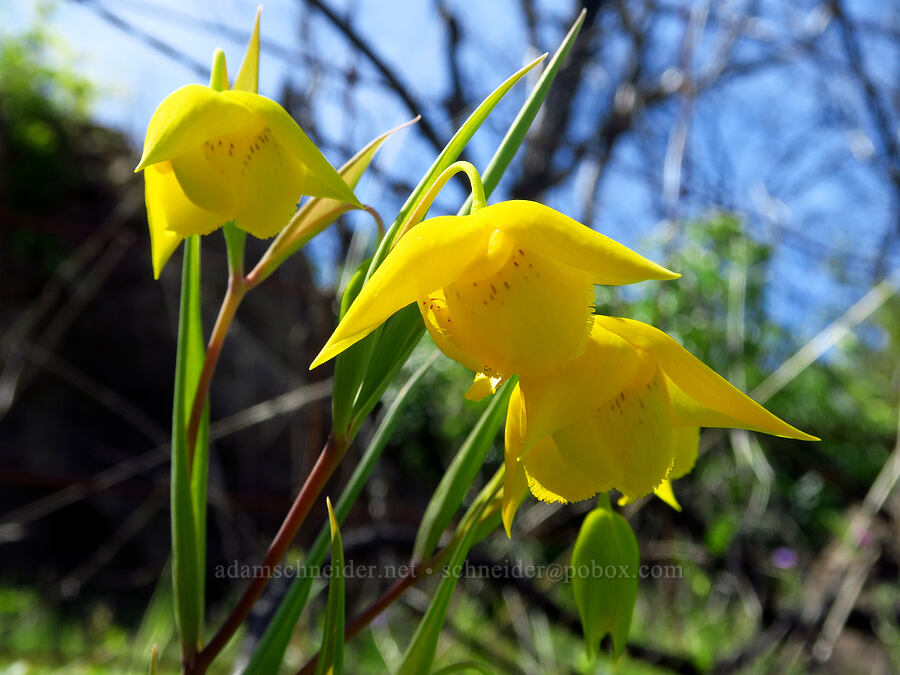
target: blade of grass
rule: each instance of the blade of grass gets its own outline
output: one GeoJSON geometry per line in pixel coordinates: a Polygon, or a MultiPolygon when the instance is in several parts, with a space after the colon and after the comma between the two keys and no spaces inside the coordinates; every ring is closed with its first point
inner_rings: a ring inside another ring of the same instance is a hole
{"type": "Polygon", "coordinates": [[[397,675],[413,675],[430,672],[436,651],[437,644],[452,597],[453,592],[460,576],[459,571],[471,547],[475,543],[482,515],[496,493],[502,486],[503,472],[501,468],[482,490],[471,506],[457,529],[457,542],[452,550],[449,560],[443,571],[443,576],[437,592],[418,627],[404,656],[404,660],[397,671],[397,675]]]}
{"type": "Polygon", "coordinates": [[[339,528],[330,500],[327,498],[327,505],[331,538],[331,560],[328,598],[326,608],[326,617],[320,650],[321,655],[316,671],[316,675],[342,675],[343,667],[345,600],[344,559],[342,544],[339,528]]]}
{"type": "Polygon", "coordinates": [[[183,660],[187,661],[198,648],[201,620],[201,582],[193,497],[191,492],[186,435],[186,423],[196,385],[196,378],[202,366],[202,334],[199,352],[196,347],[197,331],[200,320],[200,236],[190,236],[185,242],[176,357],[172,436],[171,479],[172,574],[176,621],[183,660]]]}
{"type": "Polygon", "coordinates": [[[413,561],[422,561],[429,557],[435,550],[441,536],[457,511],[477,475],[505,417],[508,400],[515,385],[513,380],[506,382],[494,396],[452,461],[435,491],[423,516],[417,535],[413,553],[413,561]]]}

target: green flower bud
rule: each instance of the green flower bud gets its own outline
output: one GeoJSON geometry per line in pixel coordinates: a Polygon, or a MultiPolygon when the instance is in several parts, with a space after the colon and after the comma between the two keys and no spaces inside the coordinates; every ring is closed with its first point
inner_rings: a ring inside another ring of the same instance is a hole
{"type": "Polygon", "coordinates": [[[600,495],[598,507],[587,515],[576,540],[571,561],[573,569],[572,586],[575,602],[578,609],[589,655],[595,657],[600,642],[606,634],[611,634],[615,658],[618,658],[625,647],[631,624],[638,583],[639,550],[636,538],[628,522],[620,515],[611,510],[608,497],[605,493],[600,495]]]}

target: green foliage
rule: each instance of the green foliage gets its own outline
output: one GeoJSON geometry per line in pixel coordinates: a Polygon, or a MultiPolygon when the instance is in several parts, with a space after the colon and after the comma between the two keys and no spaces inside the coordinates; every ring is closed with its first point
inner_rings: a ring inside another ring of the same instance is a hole
{"type": "MultiPolygon", "coordinates": [[[[203,360],[204,353],[200,309],[200,236],[192,236],[185,240],[175,377],[172,431],[171,476],[172,568],[177,627],[183,656],[192,654],[202,639],[202,622],[205,557],[205,538],[200,538],[205,532],[205,480],[192,491],[186,435],[186,427],[203,360]],[[203,523],[203,532],[197,527],[203,523]]],[[[195,454],[196,461],[206,463],[200,458],[203,452],[195,454]]],[[[202,432],[200,440],[207,435],[202,432]]]]}
{"type": "Polygon", "coordinates": [[[492,396],[488,405],[460,448],[435,491],[422,519],[417,535],[412,558],[417,561],[425,560],[433,553],[442,534],[458,510],[481,468],[501,425],[505,419],[507,405],[516,381],[512,377],[492,396]]]}
{"type": "Polygon", "coordinates": [[[330,500],[327,503],[331,540],[331,559],[328,598],[325,613],[325,624],[315,675],[342,675],[343,670],[345,601],[344,556],[340,530],[330,500]]]}
{"type": "Polygon", "coordinates": [[[0,155],[4,160],[0,169],[0,199],[12,209],[25,211],[45,207],[48,202],[53,203],[82,182],[77,165],[72,162],[73,151],[85,122],[94,91],[89,82],[68,65],[72,59],[44,25],[50,11],[44,9],[39,14],[36,26],[16,36],[0,34],[0,155]]]}

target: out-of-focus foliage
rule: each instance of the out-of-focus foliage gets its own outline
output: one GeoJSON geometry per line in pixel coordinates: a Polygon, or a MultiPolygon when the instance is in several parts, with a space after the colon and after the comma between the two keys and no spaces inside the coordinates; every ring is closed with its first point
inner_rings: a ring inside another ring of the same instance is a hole
{"type": "Polygon", "coordinates": [[[73,161],[74,141],[85,126],[86,116],[94,90],[93,86],[70,66],[62,64],[68,61],[64,47],[44,28],[37,26],[14,38],[0,34],[0,161],[0,200],[8,207],[31,211],[44,208],[46,203],[65,197],[67,193],[83,184],[83,167],[73,161]]]}

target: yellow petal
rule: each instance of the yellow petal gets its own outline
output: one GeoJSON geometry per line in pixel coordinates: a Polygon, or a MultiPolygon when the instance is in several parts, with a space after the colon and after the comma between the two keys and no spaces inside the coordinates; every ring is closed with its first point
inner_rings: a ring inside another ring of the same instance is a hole
{"type": "Polygon", "coordinates": [[[631,499],[647,494],[667,476],[674,459],[671,428],[671,416],[665,378],[658,370],[649,381],[621,393],[614,399],[600,408],[592,417],[581,420],[554,433],[553,437],[563,456],[582,471],[599,480],[606,479],[631,499]]]}
{"type": "Polygon", "coordinates": [[[525,432],[525,446],[529,446],[538,439],[574,422],[580,418],[589,416],[601,406],[610,401],[635,380],[638,372],[639,357],[637,351],[626,341],[595,323],[584,353],[557,373],[543,376],[520,376],[520,384],[528,415],[528,423],[525,432]]]}
{"type": "Polygon", "coordinates": [[[662,331],[641,322],[623,318],[599,317],[601,324],[606,328],[652,354],[668,377],[676,386],[671,393],[674,415],[678,423],[699,426],[714,426],[742,428],[800,440],[820,440],[799,430],[776,417],[730,384],[662,331]]]}
{"type": "Polygon", "coordinates": [[[483,365],[480,360],[465,352],[456,342],[454,338],[454,329],[445,298],[443,290],[438,290],[431,293],[419,302],[418,306],[426,327],[436,346],[448,357],[460,363],[471,370],[478,372],[483,365]]]}
{"type": "Polygon", "coordinates": [[[523,411],[521,404],[520,391],[518,385],[513,389],[508,406],[505,433],[505,453],[504,458],[505,468],[501,512],[503,522],[507,535],[511,538],[511,528],[516,513],[522,501],[528,490],[528,485],[524,467],[518,460],[521,449],[521,426],[523,411]]]}
{"type": "MultiPolygon", "coordinates": [[[[675,510],[680,512],[682,509],[675,496],[670,479],[664,479],[653,491],[656,496],[668,505],[675,510]]],[[[623,494],[617,502],[619,506],[625,506],[638,500],[633,499],[623,494]]]]}
{"type": "Polygon", "coordinates": [[[524,465],[529,489],[536,498],[547,503],[578,501],[590,498],[599,492],[609,490],[612,486],[607,477],[599,477],[584,471],[583,468],[570,463],[558,448],[551,436],[545,436],[536,442],[521,459],[520,463],[524,465]]]}
{"type": "Polygon", "coordinates": [[[486,247],[488,234],[482,227],[468,219],[445,216],[431,219],[421,223],[401,238],[366,284],[310,368],[314,368],[343,351],[370,333],[396,311],[446,285],[459,276],[486,247]]]}
{"type": "Polygon", "coordinates": [[[673,490],[671,482],[669,479],[664,479],[654,490],[655,495],[675,510],[680,512],[682,508],[678,502],[673,490]]]}
{"type": "Polygon", "coordinates": [[[497,389],[503,380],[501,378],[491,377],[483,373],[477,373],[469,388],[465,394],[465,399],[472,401],[479,401],[495,393],[497,389]]]}
{"type": "Polygon", "coordinates": [[[444,288],[444,296],[452,322],[454,342],[478,363],[477,370],[499,376],[542,374],[561,367],[583,352],[591,327],[590,308],[594,300],[592,284],[580,273],[527,248],[512,249],[504,265],[488,276],[479,278],[470,270],[465,278],[444,288]]]}
{"type": "Polygon", "coordinates": [[[220,216],[197,207],[183,193],[169,162],[163,162],[146,167],[145,174],[145,196],[151,240],[152,259],[155,278],[159,278],[162,268],[183,238],[189,234],[206,234],[223,225],[224,221],[220,216]],[[174,232],[174,223],[181,232],[187,231],[183,234],[174,232]]]}
{"type": "Polygon", "coordinates": [[[308,173],[298,160],[289,154],[274,141],[270,131],[267,127],[255,139],[243,183],[243,200],[237,205],[234,214],[238,227],[261,239],[273,236],[283,229],[295,213],[301,196],[313,193],[307,182],[308,173]]]}
{"type": "Polygon", "coordinates": [[[200,85],[186,85],[166,97],[154,113],[149,124],[144,144],[143,156],[134,172],[140,171],[152,164],[171,159],[200,147],[205,140],[216,138],[235,132],[250,122],[253,116],[252,112],[238,100],[226,97],[229,92],[217,92],[208,87],[200,85]]]}
{"type": "Polygon", "coordinates": [[[257,10],[255,21],[251,36],[244,57],[237,75],[235,79],[233,89],[246,91],[254,93],[258,93],[258,83],[259,61],[260,44],[259,35],[260,19],[262,7],[260,6],[257,10]]]}
{"type": "Polygon", "coordinates": [[[270,129],[277,143],[298,160],[308,169],[309,173],[305,178],[306,195],[337,199],[357,206],[361,206],[351,189],[294,120],[277,102],[254,93],[232,90],[221,94],[232,100],[243,105],[261,117],[270,129]]]}
{"type": "Polygon", "coordinates": [[[477,216],[499,228],[524,248],[532,249],[557,262],[565,264],[587,273],[592,283],[614,285],[626,284],[653,279],[663,280],[674,279],[680,276],[648,260],[621,244],[544,205],[529,201],[515,200],[494,204],[478,211],[477,216]]]}
{"type": "MultiPolygon", "coordinates": [[[[693,426],[675,426],[672,431],[675,460],[668,478],[675,479],[680,478],[691,471],[698,457],[699,443],[699,427],[693,426]]],[[[672,392],[671,387],[671,382],[667,381],[671,399],[672,392]]]]}

